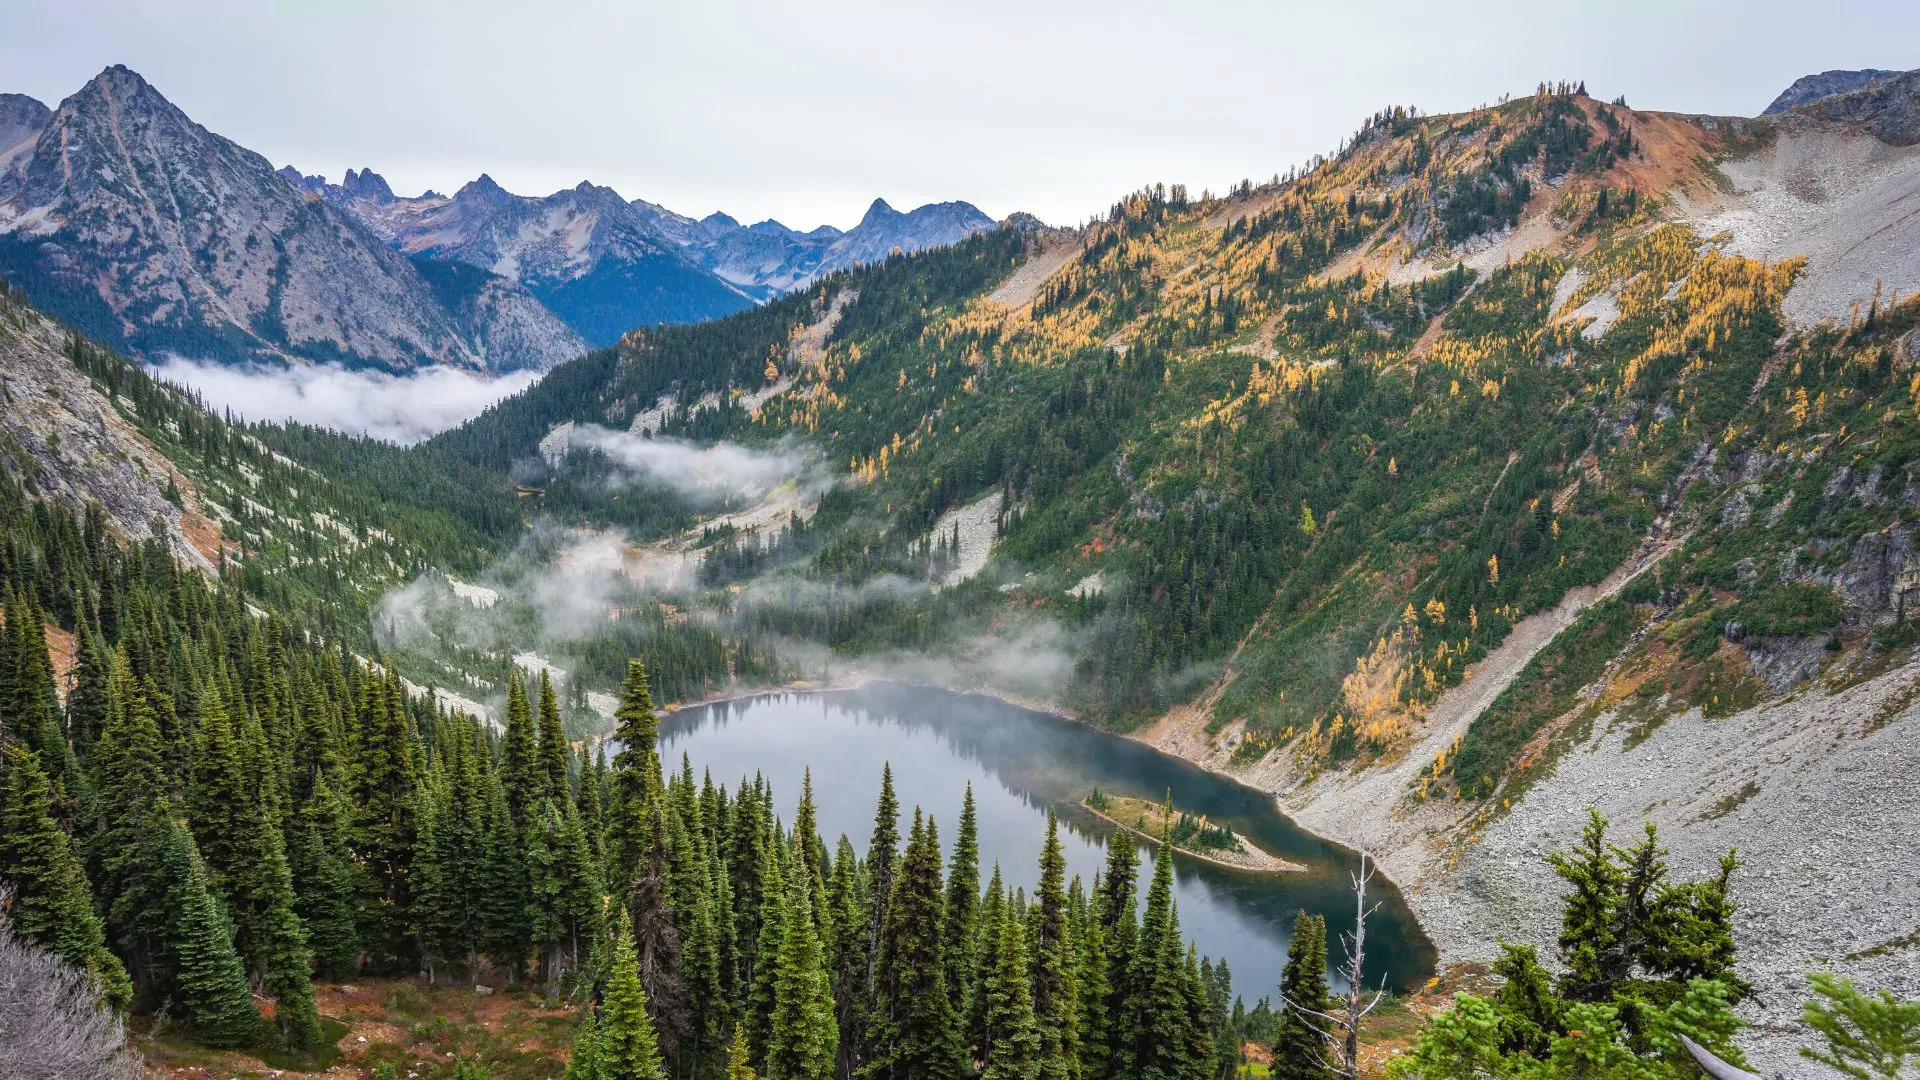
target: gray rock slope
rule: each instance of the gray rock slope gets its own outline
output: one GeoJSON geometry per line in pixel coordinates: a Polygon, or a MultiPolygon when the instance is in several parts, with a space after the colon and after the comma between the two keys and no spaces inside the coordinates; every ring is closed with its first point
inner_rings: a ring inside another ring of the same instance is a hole
{"type": "Polygon", "coordinates": [[[12,154],[0,175],[0,269],[45,309],[108,342],[140,355],[176,354],[225,362],[327,361],[397,371],[438,363],[479,370],[552,365],[584,350],[584,342],[511,282],[483,287],[487,300],[452,311],[416,266],[356,220],[279,175],[264,158],[198,125],[132,70],[115,65],[43,117],[16,98],[0,105],[0,137],[13,133],[32,148],[12,154]]]}

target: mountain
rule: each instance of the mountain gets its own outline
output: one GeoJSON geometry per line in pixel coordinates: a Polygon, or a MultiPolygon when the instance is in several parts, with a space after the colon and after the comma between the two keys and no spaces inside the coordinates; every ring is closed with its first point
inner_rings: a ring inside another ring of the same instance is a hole
{"type": "MultiPolygon", "coordinates": [[[[516,478],[575,524],[628,527],[628,565],[694,565],[697,582],[667,595],[727,627],[769,627],[827,650],[846,671],[940,680],[1036,697],[1271,793],[1307,828],[1374,854],[1413,905],[1446,962],[1496,962],[1499,937],[1555,954],[1559,884],[1541,854],[1577,843],[1588,806],[1632,829],[1654,821],[1676,873],[1697,874],[1738,846],[1733,933],[1757,998],[1740,1045],[1766,1071],[1793,1064],[1803,973],[1818,967],[1913,995],[1911,930],[1920,917],[1909,838],[1920,830],[1920,798],[1878,794],[1920,767],[1920,630],[1910,612],[1920,569],[1920,422],[1913,381],[1920,348],[1920,161],[1912,85],[1904,75],[1761,119],[1631,110],[1559,85],[1469,114],[1378,113],[1336,154],[1270,183],[1198,200],[1177,185],[1139,189],[1083,230],[992,230],[947,247],[837,272],[726,321],[637,332],[422,449],[516,478]],[[773,457],[805,445],[834,484],[647,526],[624,494],[664,439],[720,440],[729,453],[773,457]],[[1855,894],[1888,898],[1835,924],[1797,913],[1846,907],[1855,894]]],[[[743,231],[734,221],[678,222],[690,245],[743,231]]]]}
{"type": "Polygon", "coordinates": [[[31,154],[34,144],[53,113],[44,104],[30,97],[16,94],[0,94],[0,176],[11,170],[15,162],[31,154]]]}
{"type": "Polygon", "coordinates": [[[996,228],[998,224],[967,202],[927,204],[907,213],[897,212],[882,199],[875,199],[859,224],[845,232],[827,225],[802,233],[769,219],[746,227],[722,212],[695,221],[650,203],[635,201],[657,231],[677,243],[702,265],[736,286],[764,298],[803,287],[822,276],[858,264],[883,260],[895,250],[910,253],[956,243],[971,235],[996,228]]]}
{"type": "Polygon", "coordinates": [[[1821,98],[1850,93],[1900,76],[1904,72],[1879,69],[1862,69],[1858,70],[1833,70],[1800,77],[1767,106],[1761,115],[1774,115],[1795,109],[1821,98]]]}
{"type": "Polygon", "coordinates": [[[449,197],[429,193],[417,198],[396,198],[385,180],[370,170],[348,173],[340,186],[327,185],[318,178],[303,178],[303,185],[352,213],[396,249],[414,258],[461,262],[522,285],[592,345],[608,345],[632,328],[657,323],[692,322],[722,316],[750,306],[754,299],[699,266],[655,230],[637,208],[610,189],[588,183],[544,197],[514,196],[484,174],[449,197]]]}
{"type": "MultiPolygon", "coordinates": [[[[309,620],[417,682],[500,697],[521,653],[567,670],[565,698],[611,695],[638,654],[664,701],[835,675],[901,678],[1019,694],[1247,783],[1312,832],[1372,855],[1418,916],[1445,979],[1525,969],[1545,994],[1563,990],[1559,878],[1543,856],[1575,848],[1595,811],[1622,837],[1658,825],[1661,915],[1706,915],[1727,939],[1657,958],[1623,984],[1645,1016],[1726,1016],[1726,962],[1752,987],[1728,1036],[1764,1074],[1791,1067],[1818,1036],[1800,1020],[1811,970],[1914,998],[1920,750],[1920,231],[1915,79],[1903,75],[1758,119],[1635,110],[1559,85],[1467,113],[1385,110],[1312,166],[1214,198],[1159,184],[1130,192],[1083,229],[1049,230],[1024,220],[898,258],[865,258],[748,309],[700,324],[649,325],[565,364],[468,424],[407,450],[295,427],[234,428],[16,304],[0,305],[0,406],[10,440],[0,497],[21,551],[73,551],[78,530],[19,509],[16,490],[73,505],[145,483],[109,511],[126,540],[167,505],[219,522],[224,610],[279,615],[297,656],[309,620]],[[1501,943],[1537,949],[1538,972],[1501,943]]],[[[76,633],[93,606],[173,688],[227,667],[152,663],[175,652],[137,646],[159,621],[106,612],[202,610],[197,601],[111,605],[66,556],[0,560],[16,595],[52,596],[51,616],[76,633]]],[[[1532,1074],[1542,1041],[1588,1060],[1639,1055],[1595,1002],[1518,1017],[1508,994],[1479,1019],[1552,1027],[1464,1071],[1532,1074]]],[[[670,217],[654,208],[651,233],[686,248],[738,232],[804,248],[783,226],[670,217]]],[[[417,272],[452,305],[495,267],[421,257],[417,272]]],[[[361,171],[317,200],[379,201],[385,184],[361,171]]],[[[534,242],[518,250],[540,266],[570,250],[534,242]]],[[[247,631],[205,635],[238,650],[247,631]]],[[[1693,1068],[1675,1055],[1647,1075],[1693,1068]]]]}
{"type": "Polygon", "coordinates": [[[463,308],[448,309],[411,262],[354,218],[279,176],[264,158],[196,124],[132,70],[115,65],[44,116],[20,98],[7,99],[0,130],[33,142],[0,176],[0,269],[47,310],[117,347],[148,357],[169,353],[230,363],[330,362],[398,371],[434,364],[489,370],[549,366],[584,350],[583,341],[516,284],[502,278],[474,284],[463,308]]]}

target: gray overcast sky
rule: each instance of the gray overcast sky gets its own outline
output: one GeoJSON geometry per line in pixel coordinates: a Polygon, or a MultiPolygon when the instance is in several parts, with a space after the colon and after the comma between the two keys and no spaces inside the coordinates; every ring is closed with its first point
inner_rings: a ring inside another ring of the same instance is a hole
{"type": "Polygon", "coordinates": [[[489,0],[438,3],[0,0],[0,88],[56,103],[109,63],[129,64],[202,124],[281,163],[338,179],[347,167],[373,166],[402,194],[453,189],[484,170],[511,190],[539,195],[589,179],[697,216],[721,208],[747,222],[771,216],[793,226],[852,225],[875,195],[903,209],[931,200],[968,199],[996,217],[1024,208],[1054,223],[1076,223],[1142,183],[1161,180],[1217,189],[1244,177],[1265,177],[1337,144],[1367,113],[1394,102],[1447,112],[1529,90],[1541,79],[1585,79],[1592,93],[1647,108],[1752,115],[1798,75],[1836,67],[1920,67],[1920,3],[1898,0],[1840,3],[1637,0],[1585,4],[1430,0],[1318,3],[981,2],[963,5],[590,2],[526,4],[489,0]]]}

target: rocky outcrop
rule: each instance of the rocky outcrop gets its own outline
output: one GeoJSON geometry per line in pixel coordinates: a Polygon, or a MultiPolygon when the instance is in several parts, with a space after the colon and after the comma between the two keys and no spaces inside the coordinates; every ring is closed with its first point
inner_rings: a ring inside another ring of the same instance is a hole
{"type": "Polygon", "coordinates": [[[119,408],[63,355],[64,332],[44,316],[0,294],[0,470],[23,481],[32,492],[76,510],[99,505],[111,530],[125,540],[138,543],[160,535],[178,561],[212,573],[220,542],[220,528],[202,511],[192,484],[123,417],[119,408]],[[167,498],[170,486],[178,501],[167,498]]]}
{"type": "Polygon", "coordinates": [[[1825,120],[1859,125],[1889,146],[1906,147],[1920,144],[1920,70],[1901,74],[1851,92],[1821,99],[1803,108],[1802,113],[1825,120]]]}
{"type": "Polygon", "coordinates": [[[1834,70],[1803,76],[1788,87],[1763,111],[1762,115],[1773,115],[1787,112],[1823,98],[1840,94],[1847,94],[1899,76],[1904,73],[1899,71],[1878,69],[1834,70]]]}
{"type": "Polygon", "coordinates": [[[0,177],[0,269],[47,310],[121,349],[152,358],[166,353],[227,362],[319,361],[400,371],[436,363],[468,368],[548,366],[578,353],[584,345],[555,320],[516,339],[521,350],[504,364],[479,343],[501,335],[492,325],[467,323],[444,307],[410,261],[305,185],[276,172],[264,158],[196,124],[132,70],[116,66],[99,75],[47,117],[26,156],[0,177]]]}
{"type": "Polygon", "coordinates": [[[30,155],[40,133],[51,116],[51,109],[35,99],[19,94],[0,94],[0,175],[8,172],[16,162],[30,155]]]}

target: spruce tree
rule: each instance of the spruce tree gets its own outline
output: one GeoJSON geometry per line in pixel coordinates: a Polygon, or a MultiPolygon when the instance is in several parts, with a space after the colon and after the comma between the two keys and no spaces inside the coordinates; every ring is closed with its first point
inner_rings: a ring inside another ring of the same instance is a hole
{"type": "Polygon", "coordinates": [[[610,790],[602,790],[607,803],[607,839],[608,885],[618,894],[630,888],[653,841],[647,817],[660,794],[661,780],[657,751],[658,725],[645,668],[638,659],[629,663],[615,715],[615,729],[611,737],[622,746],[613,761],[610,790]]]}
{"type": "Polygon", "coordinates": [[[1103,943],[1107,1000],[1099,1013],[1105,1044],[1103,1055],[1107,1077],[1125,1077],[1132,1066],[1137,1033],[1130,1009],[1133,986],[1134,951],[1140,934],[1136,911],[1136,887],[1138,871],[1138,850],[1130,832],[1118,829],[1108,840],[1108,858],[1096,891],[1094,915],[1103,943]]]}
{"type": "Polygon", "coordinates": [[[261,1019],[254,1005],[244,966],[232,944],[233,928],[220,904],[208,886],[205,872],[191,835],[176,823],[167,839],[166,858],[171,887],[168,898],[171,920],[167,943],[179,1000],[199,1042],[215,1048],[248,1047],[261,1038],[261,1019]]]}
{"type": "Polygon", "coordinates": [[[1272,1050],[1271,1076],[1276,1080],[1334,1080],[1335,1072],[1329,1065],[1329,1049],[1326,1038],[1318,1031],[1327,1025],[1312,1014],[1328,1012],[1331,1004],[1326,974],[1326,931],[1324,918],[1302,910],[1296,915],[1280,986],[1282,996],[1278,1031],[1272,1050]]]}
{"type": "Polygon", "coordinates": [[[40,766],[38,754],[21,746],[5,748],[5,788],[0,797],[0,883],[11,892],[11,905],[5,914],[15,929],[89,975],[105,1002],[118,1007],[131,998],[132,986],[120,961],[108,949],[86,876],[69,838],[52,817],[51,783],[40,766]]]}
{"type": "Polygon", "coordinates": [[[648,1002],[631,936],[623,918],[617,926],[611,957],[611,969],[601,1010],[602,1016],[598,1042],[600,1075],[605,1080],[666,1080],[655,1027],[648,1011],[648,1002]]]}
{"type": "Polygon", "coordinates": [[[802,870],[804,855],[796,850],[788,875],[786,932],[783,936],[774,983],[774,1003],[770,1019],[765,1071],[767,1080],[829,1080],[833,1077],[836,1058],[837,1035],[831,991],[821,939],[817,933],[809,932],[813,918],[808,875],[802,870]]]}
{"type": "Polygon", "coordinates": [[[1547,857],[1556,872],[1571,887],[1564,903],[1560,949],[1569,973],[1562,980],[1561,994],[1582,1001],[1603,1001],[1611,998],[1613,989],[1630,974],[1631,962],[1619,934],[1623,879],[1606,840],[1607,821],[1592,809],[1577,848],[1568,853],[1554,852],[1547,857]]]}
{"type": "Polygon", "coordinates": [[[989,1005],[986,990],[998,962],[1000,920],[1005,908],[1010,905],[1003,883],[1001,869],[996,859],[977,921],[978,928],[974,950],[976,967],[971,976],[963,1027],[964,1041],[974,1052],[975,1058],[984,1058],[990,1035],[989,1022],[989,1005]]]}
{"type": "Polygon", "coordinates": [[[276,1017],[284,1037],[295,1046],[309,1046],[320,1034],[310,979],[311,962],[306,931],[294,911],[293,881],[269,792],[278,774],[270,758],[257,748],[250,755],[235,737],[234,726],[217,694],[202,694],[187,810],[214,892],[224,899],[237,931],[236,946],[263,990],[276,999],[276,1017]]]}
{"type": "Polygon", "coordinates": [[[548,785],[541,767],[533,716],[524,686],[517,671],[510,673],[504,732],[501,743],[500,778],[516,828],[524,832],[531,812],[548,785]]]}
{"type": "Polygon", "coordinates": [[[549,672],[545,667],[541,670],[538,703],[538,765],[546,786],[546,796],[563,805],[569,798],[568,766],[571,750],[566,738],[549,672]]]}
{"type": "Polygon", "coordinates": [[[413,727],[395,676],[385,677],[373,672],[365,681],[359,712],[360,751],[356,765],[355,797],[359,814],[351,841],[362,871],[361,939],[363,947],[377,965],[400,969],[410,968],[416,952],[410,874],[415,853],[418,780],[415,764],[413,727]]]}
{"type": "Polygon", "coordinates": [[[727,1074],[727,1080],[758,1080],[758,1076],[750,1066],[744,1028],[740,1026],[736,1026],[729,1054],[727,1074]]]}
{"type": "Polygon", "coordinates": [[[946,952],[946,977],[948,993],[956,1013],[965,1015],[967,995],[976,965],[980,885],[977,813],[970,780],[966,788],[947,884],[943,928],[946,952]]]}
{"type": "Polygon", "coordinates": [[[1049,809],[1048,829],[1040,864],[1041,871],[1033,929],[1033,990],[1035,1019],[1040,1040],[1039,1075],[1045,1080],[1077,1080],[1080,1074],[1077,988],[1074,983],[1075,957],[1068,925],[1064,851],[1059,839],[1057,816],[1049,809]]]}
{"type": "Polygon", "coordinates": [[[575,1037],[563,1080],[606,1080],[601,1054],[602,1048],[599,1028],[594,1008],[590,1007],[585,1010],[575,1037]]]}
{"type": "Polygon", "coordinates": [[[1034,1016],[1029,964],[1024,931],[1011,903],[999,906],[991,972],[982,990],[985,1003],[985,1040],[981,1048],[985,1063],[982,1080],[1035,1080],[1039,1076],[1042,1052],[1041,1037],[1034,1016]]]}
{"type": "MultiPolygon", "coordinates": [[[[771,1020],[776,1000],[781,956],[786,946],[790,899],[779,859],[776,855],[765,859],[761,876],[762,896],[758,906],[759,922],[745,1012],[753,1057],[764,1064],[771,1039],[771,1020]]],[[[770,846],[779,841],[771,838],[765,842],[770,846]]]]}
{"type": "Polygon", "coordinates": [[[148,999],[157,1001],[172,977],[166,961],[166,939],[171,927],[169,896],[172,884],[167,853],[179,811],[171,797],[160,730],[147,695],[136,692],[124,651],[115,651],[109,681],[109,706],[106,724],[88,760],[89,780],[94,792],[92,828],[85,849],[89,875],[99,899],[109,942],[130,967],[136,984],[148,999]]]}
{"type": "Polygon", "coordinates": [[[883,932],[873,1006],[873,1027],[868,1040],[866,1075],[887,1080],[933,1080],[960,1075],[967,1061],[956,1014],[947,990],[942,922],[944,903],[941,887],[937,828],[916,809],[910,839],[899,866],[883,932]]]}
{"type": "Polygon", "coordinates": [[[1197,1044],[1206,1018],[1194,1012],[1203,1004],[1198,1000],[1197,969],[1189,974],[1172,893],[1172,847],[1164,842],[1154,857],[1155,868],[1127,977],[1127,998],[1119,1022],[1129,1028],[1133,1040],[1124,1066],[1128,1074],[1144,1080],[1179,1080],[1210,1055],[1210,1047],[1197,1044]]]}

